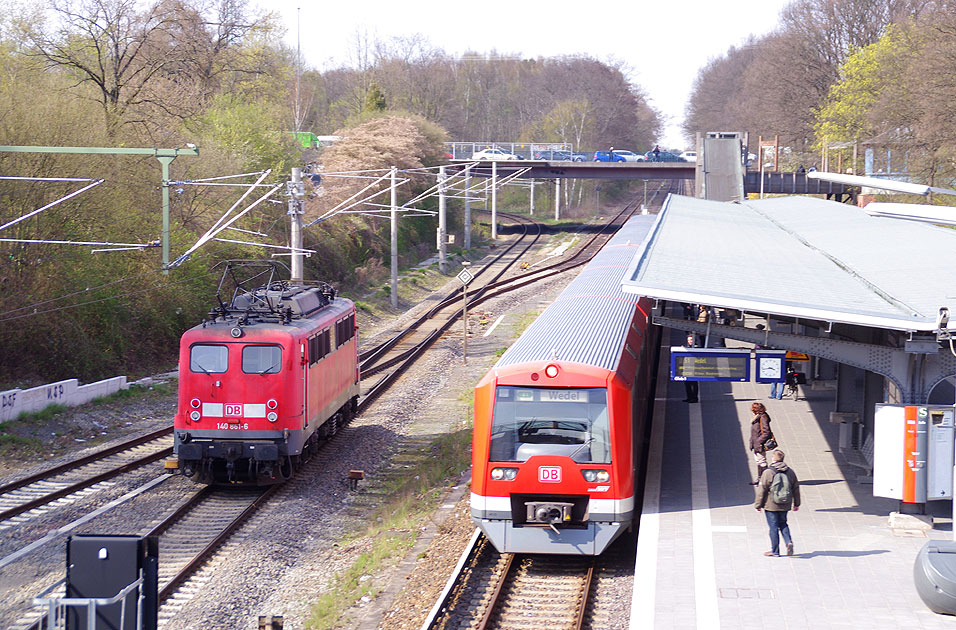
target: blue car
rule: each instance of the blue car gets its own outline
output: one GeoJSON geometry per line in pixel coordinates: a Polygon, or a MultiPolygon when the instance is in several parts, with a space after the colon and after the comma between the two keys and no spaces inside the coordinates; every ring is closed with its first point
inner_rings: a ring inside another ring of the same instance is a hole
{"type": "Polygon", "coordinates": [[[627,162],[626,158],[622,155],[620,155],[616,152],[604,151],[598,151],[594,153],[593,161],[602,162],[627,162]]]}

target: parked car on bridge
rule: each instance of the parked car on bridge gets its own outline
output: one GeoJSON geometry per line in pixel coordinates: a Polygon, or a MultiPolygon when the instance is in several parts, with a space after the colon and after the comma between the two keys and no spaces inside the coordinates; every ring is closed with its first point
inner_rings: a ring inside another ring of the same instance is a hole
{"type": "Polygon", "coordinates": [[[541,151],[535,152],[534,159],[552,161],[569,161],[582,162],[587,161],[589,156],[582,153],[576,153],[565,150],[545,150],[541,151]]]}
{"type": "Polygon", "coordinates": [[[664,151],[660,151],[656,156],[654,151],[649,151],[644,154],[646,161],[663,162],[687,162],[688,160],[675,153],[664,151]]]}
{"type": "Polygon", "coordinates": [[[604,162],[625,162],[628,160],[617,151],[598,151],[594,153],[593,161],[604,162]]]}
{"type": "Polygon", "coordinates": [[[680,157],[689,162],[695,162],[696,164],[697,158],[697,152],[688,150],[681,153],[680,157]]]}
{"type": "Polygon", "coordinates": [[[516,155],[497,148],[486,148],[486,149],[473,153],[471,157],[472,160],[518,160],[523,158],[516,155]]]}

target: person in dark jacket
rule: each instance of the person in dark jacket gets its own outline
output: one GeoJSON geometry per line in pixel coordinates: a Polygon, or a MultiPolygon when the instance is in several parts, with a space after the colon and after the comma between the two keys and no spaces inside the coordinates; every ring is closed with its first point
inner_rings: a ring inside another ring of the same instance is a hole
{"type": "Polygon", "coordinates": [[[754,415],[751,424],[751,433],[749,447],[754,454],[757,469],[756,472],[756,481],[750,483],[750,485],[757,485],[767,467],[765,442],[770,438],[771,434],[770,424],[771,420],[766,411],[765,407],[762,403],[754,402],[751,407],[751,411],[754,415]]]}
{"type": "MultiPolygon", "coordinates": [[[[699,384],[697,381],[689,380],[684,381],[686,398],[682,402],[693,403],[699,403],[699,384]]],[[[696,347],[698,345],[696,342],[696,336],[692,333],[688,333],[686,339],[684,346],[690,348],[696,347]]]]}
{"type": "Polygon", "coordinates": [[[771,550],[763,554],[770,557],[779,556],[779,538],[778,534],[782,535],[786,548],[786,555],[790,556],[794,555],[794,548],[787,520],[788,510],[798,511],[801,503],[799,485],[795,472],[784,463],[785,454],[779,449],[773,451],[771,457],[773,461],[763,473],[756,488],[756,497],[754,506],[757,511],[764,511],[769,528],[769,534],[771,542],[771,550]],[[780,502],[776,501],[771,490],[774,478],[778,472],[785,474],[789,481],[790,499],[780,502]]]}

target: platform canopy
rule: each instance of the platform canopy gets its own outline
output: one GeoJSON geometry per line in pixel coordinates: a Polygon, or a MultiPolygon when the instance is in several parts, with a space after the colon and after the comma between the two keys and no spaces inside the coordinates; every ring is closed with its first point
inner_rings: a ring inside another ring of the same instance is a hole
{"type": "Polygon", "coordinates": [[[947,307],[954,317],[949,329],[956,329],[956,230],[930,224],[871,216],[855,206],[809,197],[784,197],[738,202],[718,202],[671,194],[666,201],[656,223],[623,277],[623,291],[663,299],[793,317],[909,331],[936,331],[940,307],[947,307]]]}

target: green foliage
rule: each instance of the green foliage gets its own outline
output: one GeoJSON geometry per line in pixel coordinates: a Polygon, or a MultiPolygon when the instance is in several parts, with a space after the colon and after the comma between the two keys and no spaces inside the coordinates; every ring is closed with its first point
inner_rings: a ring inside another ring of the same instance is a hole
{"type": "Polygon", "coordinates": [[[878,132],[870,121],[871,111],[885,91],[899,89],[900,85],[893,60],[905,54],[906,37],[899,27],[891,25],[877,42],[853,51],[840,68],[841,80],[831,87],[826,102],[816,114],[815,129],[819,148],[833,143],[857,140],[878,132]]]}
{"type": "Polygon", "coordinates": [[[283,111],[278,107],[269,103],[239,101],[229,95],[222,95],[214,100],[203,119],[204,125],[212,142],[230,153],[245,168],[259,170],[271,169],[278,173],[286,173],[295,161],[298,151],[294,141],[283,129],[283,111]]]}
{"type": "Polygon", "coordinates": [[[386,101],[385,96],[377,84],[372,83],[366,95],[365,101],[364,112],[382,112],[386,110],[386,101]]]}

